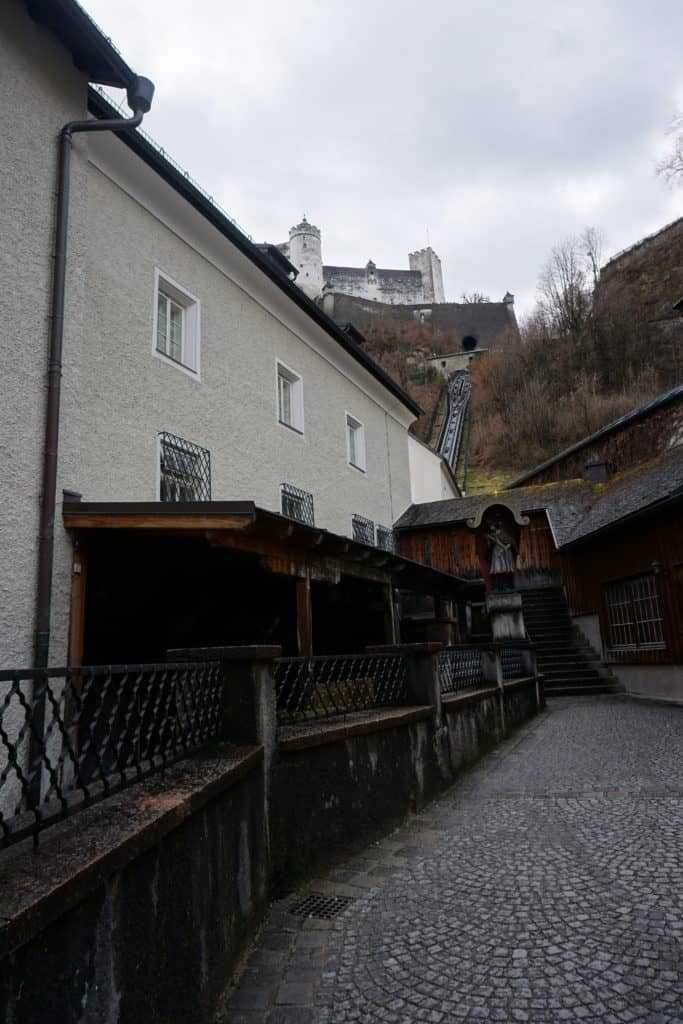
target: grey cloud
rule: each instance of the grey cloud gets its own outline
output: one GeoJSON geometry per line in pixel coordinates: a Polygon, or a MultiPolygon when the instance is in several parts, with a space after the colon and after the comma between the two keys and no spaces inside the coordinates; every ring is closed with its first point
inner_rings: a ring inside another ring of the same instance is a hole
{"type": "Polygon", "coordinates": [[[91,12],[139,71],[157,76],[157,101],[148,121],[151,133],[218,198],[254,237],[278,240],[303,212],[322,227],[326,261],[359,264],[370,256],[382,265],[407,266],[407,251],[425,243],[427,231],[443,262],[448,297],[455,300],[464,289],[480,288],[497,298],[509,287],[528,307],[542,263],[552,243],[592,222],[605,231],[609,249],[618,249],[683,212],[683,188],[671,193],[654,175],[655,148],[683,90],[679,40],[683,32],[683,11],[678,0],[575,2],[528,0],[522,3],[384,0],[349,0],[342,6],[327,0],[254,0],[247,6],[199,0],[190,9],[178,0],[148,0],[143,16],[134,0],[87,0],[91,12]]]}

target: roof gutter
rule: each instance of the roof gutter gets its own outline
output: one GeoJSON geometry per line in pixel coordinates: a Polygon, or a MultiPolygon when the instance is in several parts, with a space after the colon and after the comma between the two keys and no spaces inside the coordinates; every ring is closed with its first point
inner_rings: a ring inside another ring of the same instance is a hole
{"type": "Polygon", "coordinates": [[[60,413],[63,338],[72,138],[75,133],[119,131],[138,126],[150,108],[154,92],[154,84],[146,78],[137,77],[128,88],[128,103],[134,113],[131,118],[112,118],[69,122],[61,129],[59,141],[58,180],[56,211],[55,244],[50,329],[48,369],[38,555],[38,578],[36,592],[34,651],[35,668],[47,667],[49,654],[52,582],[54,555],[54,530],[60,413]]]}

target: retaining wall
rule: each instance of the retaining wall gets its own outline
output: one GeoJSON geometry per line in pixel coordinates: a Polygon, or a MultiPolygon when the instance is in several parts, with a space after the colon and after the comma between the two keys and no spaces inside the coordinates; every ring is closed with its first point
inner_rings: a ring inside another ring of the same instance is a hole
{"type": "MultiPolygon", "coordinates": [[[[352,715],[344,722],[320,722],[281,730],[275,746],[271,723],[263,723],[264,702],[241,703],[241,742],[248,742],[250,714],[263,743],[229,749],[224,745],[137,784],[44,832],[37,853],[28,841],[4,852],[0,858],[0,1021],[15,1024],[186,1024],[213,1020],[235,964],[264,915],[268,899],[378,837],[449,785],[460,771],[538,710],[539,681],[532,678],[492,688],[447,697],[434,704],[352,715]]],[[[253,692],[263,694],[263,677],[255,672],[253,692]]],[[[249,673],[243,673],[240,685],[247,686],[249,673]]]]}

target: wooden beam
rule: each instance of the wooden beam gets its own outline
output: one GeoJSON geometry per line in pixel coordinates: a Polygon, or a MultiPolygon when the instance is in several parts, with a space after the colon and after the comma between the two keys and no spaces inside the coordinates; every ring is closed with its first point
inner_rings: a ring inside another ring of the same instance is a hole
{"type": "Polygon", "coordinates": [[[311,597],[310,576],[298,577],[295,582],[296,592],[297,618],[297,638],[299,657],[312,657],[312,614],[311,597]]]}
{"type": "Polygon", "coordinates": [[[63,513],[64,525],[68,528],[99,529],[183,530],[193,531],[200,530],[241,530],[253,523],[253,516],[246,514],[219,515],[187,514],[129,514],[83,513],[69,510],[63,513]]]}

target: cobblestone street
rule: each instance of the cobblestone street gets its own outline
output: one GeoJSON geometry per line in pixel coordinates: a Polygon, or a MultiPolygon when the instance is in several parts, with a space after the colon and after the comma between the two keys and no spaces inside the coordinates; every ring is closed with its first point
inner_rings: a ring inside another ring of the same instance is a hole
{"type": "Polygon", "coordinates": [[[394,833],[273,908],[222,1019],[222,1024],[338,1024],[345,1022],[559,1021],[642,1022],[665,1024],[683,1021],[683,710],[610,698],[558,700],[542,715],[491,754],[441,798],[394,833]],[[290,910],[310,892],[351,897],[348,907],[330,921],[296,917],[290,910]]]}

